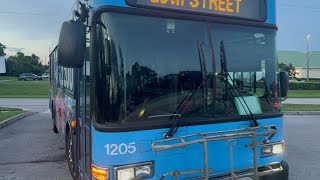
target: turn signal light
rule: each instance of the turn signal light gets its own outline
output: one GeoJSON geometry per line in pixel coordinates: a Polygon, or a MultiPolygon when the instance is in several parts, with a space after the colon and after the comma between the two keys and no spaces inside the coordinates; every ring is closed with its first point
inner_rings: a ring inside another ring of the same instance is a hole
{"type": "Polygon", "coordinates": [[[72,127],[75,127],[76,125],[76,121],[72,121],[71,124],[72,127]]]}
{"type": "Polygon", "coordinates": [[[109,180],[109,169],[107,168],[103,168],[95,166],[97,165],[92,164],[91,167],[92,178],[94,178],[96,180],[109,180]]]}

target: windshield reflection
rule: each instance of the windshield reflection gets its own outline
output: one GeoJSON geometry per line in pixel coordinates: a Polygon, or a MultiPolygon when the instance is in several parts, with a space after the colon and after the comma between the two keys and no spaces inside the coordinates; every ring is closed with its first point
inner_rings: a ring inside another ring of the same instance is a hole
{"type": "MultiPolygon", "coordinates": [[[[202,22],[128,15],[113,13],[103,13],[97,27],[96,51],[98,58],[96,66],[96,85],[98,122],[103,123],[161,119],[169,120],[174,116],[181,116],[185,118],[193,118],[202,119],[215,118],[219,116],[238,116],[236,108],[225,104],[222,99],[223,86],[215,72],[219,72],[219,53],[215,52],[216,65],[217,69],[213,70],[212,59],[208,41],[206,24],[202,22]],[[199,51],[199,42],[201,42],[203,52],[199,51]]],[[[229,79],[239,86],[244,94],[262,97],[265,93],[264,89],[265,84],[257,82],[266,78],[266,74],[271,80],[276,76],[267,70],[268,59],[262,58],[265,62],[263,72],[261,61],[257,57],[263,57],[263,54],[250,54],[253,48],[258,46],[254,37],[250,31],[262,31],[256,28],[247,29],[239,26],[237,30],[243,28],[243,32],[250,32],[249,34],[243,34],[232,31],[224,34],[218,34],[226,28],[219,25],[212,29],[213,42],[216,42],[216,37],[228,39],[226,44],[231,43],[227,53],[230,60],[229,65],[233,79],[229,79]],[[243,46],[248,42],[251,46],[243,46]]],[[[274,48],[271,42],[263,46],[260,50],[265,50],[265,54],[274,48]]],[[[272,103],[268,102],[269,110],[264,108],[264,112],[273,111],[272,103]]],[[[267,40],[274,39],[274,34],[269,36],[267,40]]],[[[275,62],[275,58],[270,56],[270,61],[275,62]]],[[[214,43],[214,50],[219,51],[214,43]]]]}

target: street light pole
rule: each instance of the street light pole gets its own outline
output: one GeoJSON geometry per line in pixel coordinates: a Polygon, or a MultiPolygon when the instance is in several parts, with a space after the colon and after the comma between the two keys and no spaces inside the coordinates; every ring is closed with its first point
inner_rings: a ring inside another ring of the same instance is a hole
{"type": "Polygon", "coordinates": [[[310,39],[311,35],[309,33],[307,36],[307,81],[309,81],[309,68],[310,54],[309,50],[310,46],[310,39]]]}

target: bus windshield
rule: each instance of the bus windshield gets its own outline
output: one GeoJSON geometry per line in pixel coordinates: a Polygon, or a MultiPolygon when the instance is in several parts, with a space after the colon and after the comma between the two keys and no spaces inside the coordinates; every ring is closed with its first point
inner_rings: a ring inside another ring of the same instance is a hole
{"type": "Polygon", "coordinates": [[[235,104],[235,100],[226,95],[228,90],[221,76],[220,43],[224,42],[230,84],[238,87],[240,94],[248,99],[253,98],[256,102],[248,106],[259,106],[260,110],[253,112],[257,114],[266,115],[280,111],[275,105],[276,99],[276,77],[275,30],[262,28],[220,24],[197,21],[134,15],[129,15],[117,13],[102,13],[96,24],[95,48],[93,52],[96,58],[95,69],[95,79],[96,121],[101,124],[145,121],[170,120],[174,117],[180,117],[191,121],[204,120],[213,120],[219,118],[236,118],[247,114],[241,114],[242,106],[235,104]]]}

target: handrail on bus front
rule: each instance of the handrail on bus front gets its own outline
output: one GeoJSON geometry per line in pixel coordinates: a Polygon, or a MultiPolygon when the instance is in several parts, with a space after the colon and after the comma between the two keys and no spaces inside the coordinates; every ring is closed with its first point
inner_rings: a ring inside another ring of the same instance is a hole
{"type": "Polygon", "coordinates": [[[175,148],[180,148],[184,147],[188,145],[199,143],[203,143],[203,137],[205,137],[206,141],[213,141],[226,140],[240,138],[252,138],[254,132],[256,136],[268,136],[259,144],[266,143],[277,133],[277,129],[276,126],[270,125],[272,126],[264,126],[252,127],[240,129],[222,131],[210,132],[199,133],[182,136],[167,139],[156,141],[152,143],[152,150],[156,152],[162,151],[175,148]],[[177,140],[181,141],[181,142],[168,145],[159,145],[159,144],[171,142],[175,141],[177,140]],[[187,141],[186,139],[190,138],[198,136],[201,138],[195,140],[187,141]],[[269,131],[261,132],[257,132],[255,131],[259,129],[265,129],[269,131]]]}
{"type": "Polygon", "coordinates": [[[252,148],[253,154],[253,173],[251,174],[244,175],[244,177],[251,177],[256,180],[265,173],[260,173],[258,170],[258,160],[257,145],[267,143],[277,132],[277,128],[273,125],[265,126],[251,127],[240,129],[222,131],[210,132],[199,133],[182,136],[157,141],[152,143],[152,150],[156,152],[177,148],[183,148],[186,146],[197,143],[202,144],[203,148],[203,158],[204,166],[202,170],[176,171],[167,173],[160,178],[161,180],[167,176],[174,176],[175,179],[178,179],[178,176],[186,174],[191,174],[196,171],[202,173],[203,175],[200,179],[208,180],[210,175],[209,173],[213,169],[209,168],[208,157],[208,148],[207,143],[211,141],[219,141],[224,140],[229,148],[230,152],[230,178],[233,180],[237,179],[237,174],[234,168],[233,155],[233,147],[237,138],[249,138],[252,140],[250,144],[246,144],[245,147],[252,148]],[[262,136],[266,136],[263,140],[258,141],[257,138],[262,136]],[[187,138],[194,138],[199,136],[199,139],[192,140],[188,141],[187,138]],[[180,141],[176,144],[175,141],[180,141]],[[172,144],[165,144],[166,143],[170,143],[171,142],[172,144]]]}

